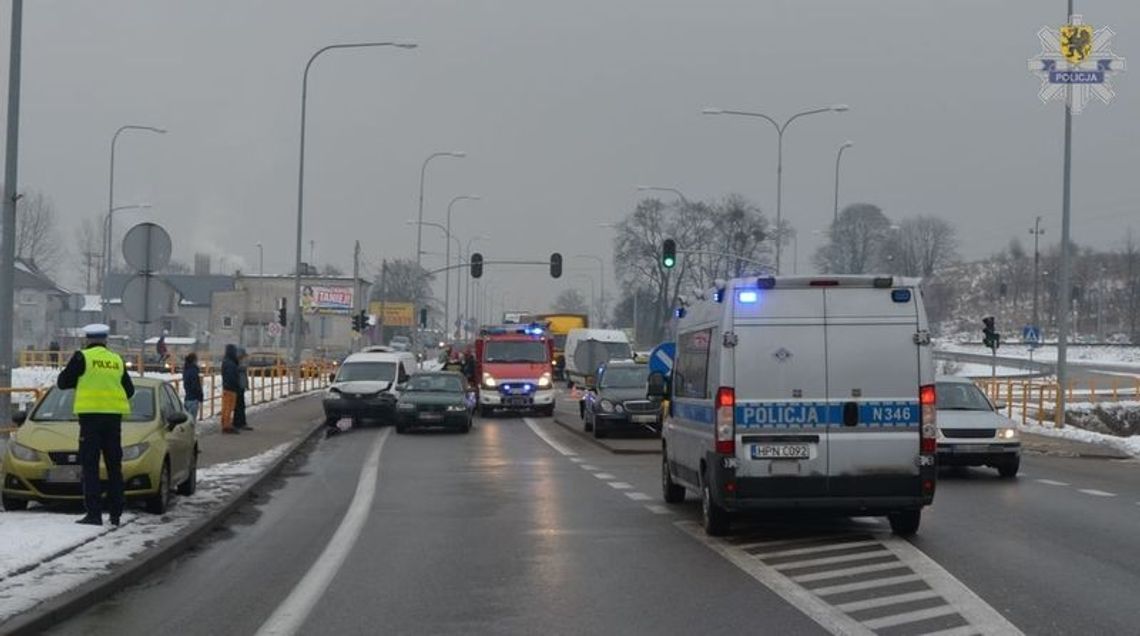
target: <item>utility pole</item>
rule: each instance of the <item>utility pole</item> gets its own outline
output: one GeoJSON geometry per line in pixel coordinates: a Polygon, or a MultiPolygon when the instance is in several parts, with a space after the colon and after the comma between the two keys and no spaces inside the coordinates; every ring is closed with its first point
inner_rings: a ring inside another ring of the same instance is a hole
{"type": "MultiPolygon", "coordinates": [[[[1065,85],[1063,180],[1061,243],[1061,260],[1059,278],[1059,312],[1057,358],[1057,378],[1059,386],[1056,403],[1055,423],[1058,428],[1064,426],[1067,391],[1068,387],[1067,350],[1071,302],[1071,176],[1073,97],[1072,85],[1065,85]]],[[[1072,24],[1074,15],[1074,0],[1068,0],[1067,7],[1066,24],[1072,24]]]]}
{"type": "MultiPolygon", "coordinates": [[[[357,240],[354,247],[353,270],[353,305],[352,312],[353,320],[358,315],[359,307],[360,286],[359,281],[359,265],[361,248],[359,240],[357,240]]],[[[357,337],[362,339],[363,335],[363,325],[357,337]]]]}
{"type": "Polygon", "coordinates": [[[1039,314],[1039,240],[1044,231],[1040,226],[1042,220],[1042,216],[1036,216],[1035,227],[1028,230],[1034,237],[1034,259],[1033,282],[1032,326],[1040,331],[1039,314]]]}
{"type": "MultiPolygon", "coordinates": [[[[12,0],[12,12],[8,82],[7,120],[2,211],[0,222],[0,387],[10,387],[12,367],[14,361],[13,340],[15,246],[15,236],[18,175],[17,171],[21,70],[22,0],[12,0]]],[[[11,394],[5,394],[0,397],[0,421],[9,422],[11,394]]]]}
{"type": "Polygon", "coordinates": [[[380,297],[380,314],[378,318],[378,329],[381,345],[388,341],[385,338],[385,324],[387,288],[386,284],[387,276],[387,263],[385,258],[381,266],[380,297]]]}

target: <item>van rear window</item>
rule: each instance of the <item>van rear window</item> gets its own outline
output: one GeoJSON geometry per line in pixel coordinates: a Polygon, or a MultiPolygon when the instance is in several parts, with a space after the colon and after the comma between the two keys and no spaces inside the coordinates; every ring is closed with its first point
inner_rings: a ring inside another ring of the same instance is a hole
{"type": "Polygon", "coordinates": [[[677,350],[677,359],[674,366],[674,392],[679,397],[698,398],[703,399],[708,397],[707,381],[712,335],[712,328],[683,334],[678,337],[677,350]]]}

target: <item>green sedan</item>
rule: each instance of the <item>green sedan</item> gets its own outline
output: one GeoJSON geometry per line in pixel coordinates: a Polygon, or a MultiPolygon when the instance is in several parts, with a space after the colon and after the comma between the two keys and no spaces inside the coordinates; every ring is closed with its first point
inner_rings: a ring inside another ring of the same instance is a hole
{"type": "Polygon", "coordinates": [[[451,372],[428,372],[413,375],[401,389],[397,405],[397,433],[403,434],[413,428],[422,427],[439,427],[457,430],[467,434],[472,427],[474,396],[462,374],[451,372]]]}

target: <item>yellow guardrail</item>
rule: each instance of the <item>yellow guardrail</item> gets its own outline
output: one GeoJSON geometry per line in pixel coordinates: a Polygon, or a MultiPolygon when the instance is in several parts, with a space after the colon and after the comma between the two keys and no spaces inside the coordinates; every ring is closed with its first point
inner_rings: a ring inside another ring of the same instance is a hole
{"type": "MultiPolygon", "coordinates": [[[[1062,414],[1055,408],[1061,387],[1055,382],[994,378],[982,378],[973,380],[992,401],[1005,403],[1006,416],[1013,419],[1015,411],[1019,413],[1022,424],[1026,424],[1030,420],[1040,422],[1051,421],[1058,429],[1063,423],[1062,414]]],[[[1140,400],[1140,378],[1121,377],[1098,381],[1094,376],[1084,381],[1070,380],[1065,393],[1067,404],[1082,403],[1109,403],[1131,398],[1140,400]]]]}
{"type": "MultiPolygon", "coordinates": [[[[0,387],[0,394],[7,394],[7,395],[28,393],[32,394],[32,401],[33,405],[42,395],[45,392],[39,388],[15,387],[0,387]]],[[[0,434],[11,433],[17,429],[13,426],[9,426],[10,422],[0,423],[0,434]]]]}

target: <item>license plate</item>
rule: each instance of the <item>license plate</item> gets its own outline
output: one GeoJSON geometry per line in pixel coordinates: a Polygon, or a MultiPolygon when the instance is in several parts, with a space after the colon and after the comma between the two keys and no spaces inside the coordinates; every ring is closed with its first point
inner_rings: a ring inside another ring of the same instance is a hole
{"type": "Polygon", "coordinates": [[[526,389],[522,387],[514,387],[509,390],[512,395],[525,395],[526,389]]]}
{"type": "Polygon", "coordinates": [[[631,421],[635,423],[656,423],[657,419],[657,415],[631,415],[631,421]]]}
{"type": "Polygon", "coordinates": [[[515,398],[509,398],[505,400],[506,405],[511,406],[524,406],[529,404],[530,402],[529,398],[521,397],[515,398]]]}
{"type": "Polygon", "coordinates": [[[810,458],[810,445],[806,444],[766,444],[762,445],[753,445],[751,453],[753,459],[806,459],[810,458]]]}
{"type": "Polygon", "coordinates": [[[443,419],[443,414],[434,412],[421,412],[418,416],[420,420],[429,421],[437,421],[443,419]]]}
{"type": "Polygon", "coordinates": [[[81,466],[64,466],[60,467],[50,468],[47,470],[46,481],[50,483],[79,483],[81,476],[81,466]]]}

